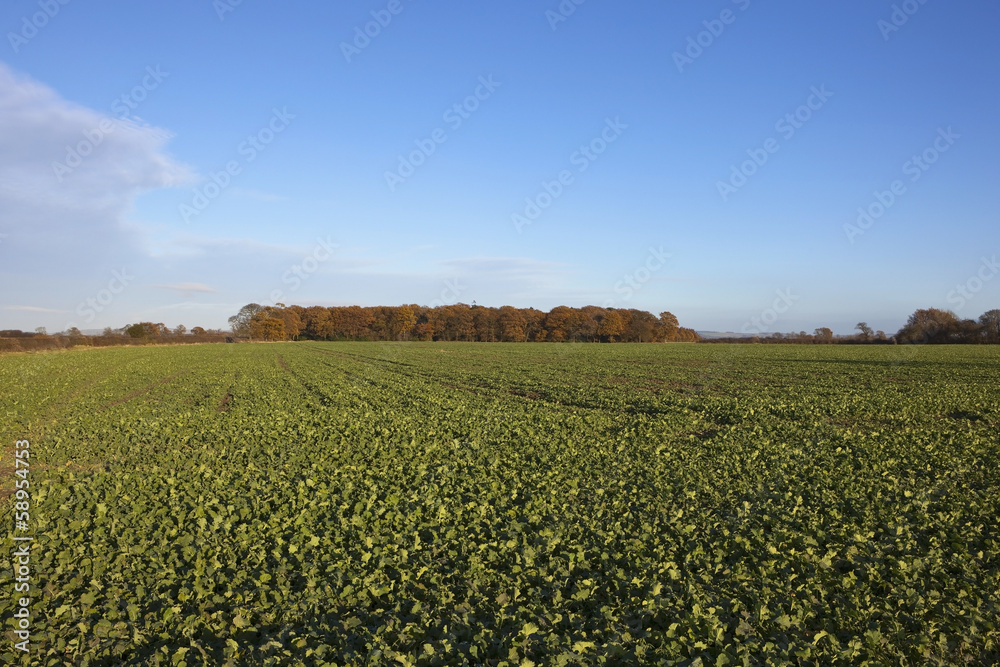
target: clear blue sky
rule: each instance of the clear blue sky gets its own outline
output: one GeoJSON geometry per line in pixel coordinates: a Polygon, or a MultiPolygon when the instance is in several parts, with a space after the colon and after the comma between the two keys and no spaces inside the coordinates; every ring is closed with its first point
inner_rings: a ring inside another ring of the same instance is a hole
{"type": "Polygon", "coordinates": [[[48,17],[38,0],[7,0],[0,16],[0,328],[103,328],[143,320],[218,328],[246,302],[385,305],[461,302],[542,308],[596,304],[675,312],[686,327],[737,331],[763,315],[767,330],[792,331],[827,326],[847,334],[860,319],[893,333],[916,307],[943,307],[969,318],[1000,305],[1000,275],[987,260],[1000,253],[998,226],[1000,10],[994,3],[909,2],[905,23],[890,2],[863,0],[829,3],[750,0],[678,3],[585,1],[564,18],[558,1],[489,3],[351,2],[196,1],[121,3],[51,2],[48,17]],[[856,228],[859,206],[880,213],[876,192],[890,192],[896,180],[899,193],[882,214],[856,228]],[[419,147],[435,147],[410,174],[399,162],[419,147]],[[344,53],[374,16],[388,23],[344,53]],[[533,215],[526,198],[547,206],[526,225],[511,217],[533,215]],[[934,164],[909,162],[926,151],[934,164]]]}

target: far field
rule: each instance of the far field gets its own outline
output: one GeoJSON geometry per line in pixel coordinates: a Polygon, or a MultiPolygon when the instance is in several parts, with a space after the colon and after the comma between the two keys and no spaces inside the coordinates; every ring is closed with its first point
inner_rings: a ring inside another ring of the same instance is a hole
{"type": "MultiPolygon", "coordinates": [[[[30,438],[32,664],[43,665],[765,665],[991,665],[1000,659],[1000,348],[700,345],[286,343],[109,349],[0,356],[0,497],[14,489],[14,440],[30,438]]],[[[19,664],[13,645],[14,580],[7,557],[0,573],[1,663],[19,664]]],[[[2,525],[14,529],[13,497],[2,502],[2,525]]]]}

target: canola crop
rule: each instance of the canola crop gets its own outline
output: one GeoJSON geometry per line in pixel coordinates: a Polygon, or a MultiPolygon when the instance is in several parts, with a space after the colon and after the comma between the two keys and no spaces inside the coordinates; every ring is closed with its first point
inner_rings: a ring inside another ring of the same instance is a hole
{"type": "Polygon", "coordinates": [[[31,441],[31,656],[14,650],[14,574],[9,564],[0,569],[1,662],[11,664],[66,665],[991,665],[1000,659],[1000,350],[990,347],[361,343],[286,343],[125,348],[0,357],[0,491],[4,524],[14,536],[14,441],[31,441]]]}

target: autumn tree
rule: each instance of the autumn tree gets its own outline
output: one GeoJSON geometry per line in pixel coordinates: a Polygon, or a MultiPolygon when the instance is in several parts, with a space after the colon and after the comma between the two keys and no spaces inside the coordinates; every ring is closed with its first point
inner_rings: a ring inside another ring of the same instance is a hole
{"type": "MultiPolygon", "coordinates": [[[[229,320],[237,336],[267,340],[298,338],[313,340],[404,340],[479,341],[484,342],[565,341],[656,342],[666,340],[699,340],[698,335],[692,330],[680,328],[675,316],[664,312],[660,319],[645,311],[634,309],[607,309],[596,306],[577,308],[558,306],[547,313],[531,308],[520,309],[510,306],[494,308],[459,303],[431,308],[414,304],[395,307],[348,307],[297,306],[248,304],[229,320]]],[[[153,329],[166,330],[162,324],[152,325],[153,329]]],[[[206,333],[204,329],[194,328],[191,333],[206,333]]],[[[160,335],[146,330],[142,336],[160,335]]]]}
{"type": "Polygon", "coordinates": [[[303,329],[307,337],[313,340],[324,340],[331,336],[332,330],[332,324],[330,314],[327,308],[320,306],[313,306],[304,309],[302,320],[303,329]]]}
{"type": "Polygon", "coordinates": [[[585,342],[596,341],[598,337],[597,331],[601,320],[606,312],[604,308],[593,306],[586,306],[579,309],[573,309],[567,321],[567,339],[585,342]]]}
{"type": "Polygon", "coordinates": [[[985,342],[996,344],[1000,342],[1000,309],[994,309],[988,311],[980,316],[979,323],[981,327],[985,342]]]}
{"type": "Polygon", "coordinates": [[[679,327],[676,340],[680,342],[697,342],[701,340],[700,335],[694,330],[689,328],[679,327]]]}
{"type": "Polygon", "coordinates": [[[354,305],[335,309],[338,313],[337,318],[338,335],[353,340],[364,340],[373,336],[370,328],[374,321],[374,317],[370,310],[354,305]]]}
{"type": "Polygon", "coordinates": [[[392,308],[380,306],[367,309],[371,312],[372,319],[369,327],[373,340],[392,340],[391,334],[390,323],[392,308]]]}
{"type": "Polygon", "coordinates": [[[648,312],[635,309],[630,309],[626,311],[628,319],[623,340],[631,342],[639,342],[646,343],[661,340],[663,327],[660,321],[648,312]]]}
{"type": "Polygon", "coordinates": [[[902,343],[922,343],[937,344],[951,342],[960,334],[962,328],[960,320],[953,312],[934,308],[916,310],[908,319],[907,322],[897,334],[897,339],[902,343]]]}
{"type": "Polygon", "coordinates": [[[414,339],[420,341],[430,341],[434,340],[435,332],[434,323],[427,317],[429,316],[425,314],[414,327],[414,339]]]}
{"type": "Polygon", "coordinates": [[[283,329],[287,338],[294,339],[298,337],[303,327],[301,319],[297,311],[283,307],[277,308],[277,315],[282,321],[283,325],[283,329]]]}
{"type": "Polygon", "coordinates": [[[677,317],[669,311],[660,312],[659,318],[664,328],[664,340],[669,342],[677,339],[679,330],[679,322],[677,317]]]}
{"type": "Polygon", "coordinates": [[[568,331],[569,321],[573,311],[571,308],[564,306],[559,306],[552,309],[545,317],[544,322],[544,326],[547,333],[546,339],[552,342],[561,342],[566,340],[568,336],[568,331]]]}
{"type": "Polygon", "coordinates": [[[227,320],[234,334],[237,336],[246,338],[251,337],[250,325],[254,316],[264,310],[264,307],[256,303],[251,303],[242,307],[238,313],[227,320]]]}
{"type": "Polygon", "coordinates": [[[525,340],[539,342],[544,341],[546,334],[544,324],[546,314],[539,310],[533,308],[521,309],[521,313],[525,320],[525,340]]]}
{"type": "Polygon", "coordinates": [[[617,310],[610,310],[602,319],[597,329],[597,335],[608,341],[613,343],[625,333],[626,325],[625,320],[617,310]]]}
{"type": "Polygon", "coordinates": [[[829,328],[825,327],[821,327],[815,329],[813,334],[816,340],[824,343],[828,343],[833,341],[833,331],[829,328]]]}
{"type": "Polygon", "coordinates": [[[412,307],[408,306],[401,306],[389,310],[387,323],[390,337],[394,340],[408,340],[416,323],[416,316],[412,307]]]}
{"type": "Polygon", "coordinates": [[[305,325],[305,307],[297,305],[284,306],[284,310],[295,314],[298,318],[298,328],[299,332],[296,337],[304,331],[305,325]]]}
{"type": "Polygon", "coordinates": [[[511,306],[504,306],[499,309],[497,320],[500,330],[500,340],[504,342],[523,342],[527,340],[527,336],[526,329],[527,323],[526,319],[521,311],[511,306]]]}
{"type": "Polygon", "coordinates": [[[971,319],[966,319],[960,321],[956,332],[948,342],[954,343],[977,344],[984,342],[983,327],[978,321],[971,319]]]}
{"type": "Polygon", "coordinates": [[[142,322],[130,325],[125,328],[125,333],[132,338],[151,338],[163,335],[166,328],[162,323],[142,322]]]}
{"type": "Polygon", "coordinates": [[[491,308],[480,306],[470,309],[475,327],[475,340],[482,342],[497,342],[499,339],[499,330],[496,310],[491,308]]]}
{"type": "Polygon", "coordinates": [[[252,319],[249,326],[251,338],[267,341],[281,341],[285,340],[286,334],[284,321],[280,315],[280,311],[274,309],[268,308],[256,314],[252,319]]]}

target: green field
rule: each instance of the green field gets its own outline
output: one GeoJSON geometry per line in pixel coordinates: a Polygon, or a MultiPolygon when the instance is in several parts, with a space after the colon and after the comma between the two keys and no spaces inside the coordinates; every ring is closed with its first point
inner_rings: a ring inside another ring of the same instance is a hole
{"type": "MultiPolygon", "coordinates": [[[[30,438],[31,665],[459,665],[875,665],[996,664],[1000,654],[1000,347],[289,343],[109,349],[0,357],[1,491],[14,491],[14,440],[30,438]]],[[[16,598],[12,569],[0,570],[0,613],[5,631],[0,662],[27,660],[13,648],[16,598]]],[[[3,503],[4,523],[15,536],[13,497],[3,503]]]]}

